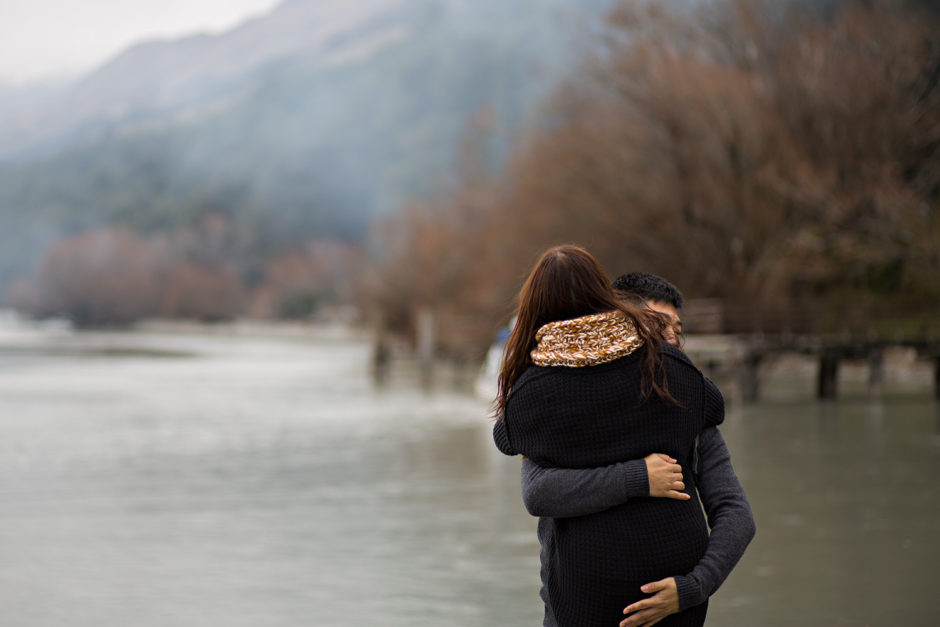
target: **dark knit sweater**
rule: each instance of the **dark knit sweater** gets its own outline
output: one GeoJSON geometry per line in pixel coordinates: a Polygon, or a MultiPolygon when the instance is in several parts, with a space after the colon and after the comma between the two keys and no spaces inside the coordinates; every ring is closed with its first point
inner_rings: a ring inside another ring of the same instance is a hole
{"type": "MultiPolygon", "coordinates": [[[[728,449],[720,432],[714,427],[707,427],[702,432],[698,447],[700,461],[696,476],[698,492],[707,517],[710,533],[706,553],[691,572],[675,574],[680,609],[686,609],[704,602],[715,592],[731,572],[755,534],[756,526],[746,495],[734,471],[728,449]]],[[[645,463],[642,459],[591,469],[548,468],[539,466],[528,459],[522,459],[521,482],[523,502],[531,515],[547,518],[565,518],[596,513],[635,498],[649,496],[649,481],[645,463]]],[[[558,627],[547,594],[547,582],[544,576],[540,593],[545,603],[544,627],[558,627]]],[[[546,565],[550,560],[548,539],[540,536],[541,558],[546,565]]],[[[540,524],[540,530],[550,532],[550,525],[540,524]]],[[[503,422],[496,422],[494,434],[502,428],[503,422]]]]}
{"type": "MultiPolygon", "coordinates": [[[[582,368],[532,366],[518,379],[506,404],[500,449],[507,454],[521,453],[544,467],[590,468],[639,459],[654,451],[674,456],[686,469],[691,467],[694,440],[706,425],[717,425],[723,418],[722,402],[691,362],[678,350],[663,345],[663,364],[670,393],[681,403],[677,407],[654,397],[643,403],[640,398],[640,367],[646,348],[606,364],[582,368]]],[[[546,576],[548,592],[559,626],[613,625],[623,619],[622,608],[644,597],[638,588],[643,584],[693,570],[705,552],[709,536],[690,472],[684,478],[691,500],[640,498],[591,515],[565,519],[544,519],[539,525],[550,525],[550,530],[539,529],[550,544],[546,576]]],[[[667,618],[661,625],[702,625],[706,603],[667,618]]]]}

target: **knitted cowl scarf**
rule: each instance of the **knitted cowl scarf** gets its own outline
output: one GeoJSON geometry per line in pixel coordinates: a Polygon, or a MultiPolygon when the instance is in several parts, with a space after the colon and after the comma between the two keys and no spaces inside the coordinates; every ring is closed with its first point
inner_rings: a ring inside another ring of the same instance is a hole
{"type": "Polygon", "coordinates": [[[541,327],[536,334],[537,347],[529,354],[536,366],[586,367],[610,362],[630,354],[642,346],[644,342],[638,335],[632,321],[619,310],[549,323],[541,327]]]}

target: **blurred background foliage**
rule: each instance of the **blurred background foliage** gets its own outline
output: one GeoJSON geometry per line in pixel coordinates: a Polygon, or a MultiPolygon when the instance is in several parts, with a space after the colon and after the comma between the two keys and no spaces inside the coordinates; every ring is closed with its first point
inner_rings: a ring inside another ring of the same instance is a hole
{"type": "Polygon", "coordinates": [[[649,271],[666,276],[693,298],[709,297],[720,300],[724,331],[890,334],[936,334],[940,296],[940,154],[940,44],[937,16],[909,3],[785,3],[731,0],[674,8],[658,3],[620,2],[610,11],[602,39],[552,97],[550,123],[528,137],[503,174],[487,179],[466,165],[459,191],[396,217],[397,238],[378,230],[377,240],[393,243],[381,273],[380,309],[394,311],[393,320],[403,324],[415,302],[441,312],[456,351],[470,325],[484,334],[508,308],[522,276],[542,248],[561,241],[579,242],[595,253],[610,272],[649,271]]]}
{"type": "Polygon", "coordinates": [[[330,31],[313,1],[292,0],[262,19],[215,38],[139,46],[0,127],[0,279],[7,304],[37,316],[66,315],[80,325],[124,324],[155,316],[221,320],[239,317],[310,318],[344,305],[409,338],[421,311],[434,311],[442,353],[479,360],[497,328],[508,321],[521,280],[542,248],[571,241],[590,248],[610,272],[649,271],[668,277],[691,299],[707,298],[721,307],[721,331],[936,335],[940,311],[940,18],[932,2],[717,0],[711,2],[580,0],[374,2],[330,31]],[[280,41],[279,54],[238,66],[238,41],[280,41]],[[197,59],[180,73],[178,60],[197,59]]]}

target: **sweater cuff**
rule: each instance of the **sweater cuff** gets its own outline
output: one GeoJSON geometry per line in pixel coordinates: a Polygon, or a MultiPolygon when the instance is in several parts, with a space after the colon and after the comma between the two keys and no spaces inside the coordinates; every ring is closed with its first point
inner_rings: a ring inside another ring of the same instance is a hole
{"type": "Polygon", "coordinates": [[[637,460],[633,460],[623,463],[626,494],[627,498],[646,497],[650,496],[650,487],[647,469],[645,460],[641,459],[637,460]]]}
{"type": "Polygon", "coordinates": [[[707,595],[702,591],[700,586],[692,577],[686,576],[675,576],[674,579],[676,583],[679,600],[679,610],[683,611],[691,607],[697,606],[707,600],[707,595]]]}

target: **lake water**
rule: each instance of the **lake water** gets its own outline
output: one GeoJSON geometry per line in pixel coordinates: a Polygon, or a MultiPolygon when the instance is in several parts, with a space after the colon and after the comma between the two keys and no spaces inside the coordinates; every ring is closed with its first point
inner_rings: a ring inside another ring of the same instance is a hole
{"type": "MultiPolygon", "coordinates": [[[[372,622],[392,626],[526,626],[540,624],[536,522],[525,513],[518,493],[518,460],[501,456],[491,444],[486,402],[454,391],[425,391],[403,380],[376,387],[370,375],[368,345],[356,339],[138,333],[67,335],[0,346],[0,625],[18,627],[348,626],[372,622]]],[[[859,395],[828,404],[776,395],[768,403],[731,407],[723,430],[757,518],[758,534],[739,566],[710,603],[709,626],[800,625],[940,625],[940,411],[928,388],[897,391],[874,403],[859,395]]]]}

